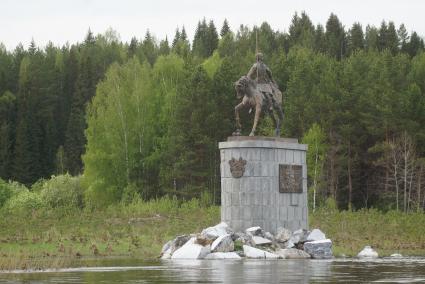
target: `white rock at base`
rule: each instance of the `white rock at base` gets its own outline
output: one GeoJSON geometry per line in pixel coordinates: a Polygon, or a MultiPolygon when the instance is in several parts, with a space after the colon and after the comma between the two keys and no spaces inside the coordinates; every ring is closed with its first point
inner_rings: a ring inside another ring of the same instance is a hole
{"type": "Polygon", "coordinates": [[[164,252],[162,253],[160,258],[163,259],[170,259],[172,255],[172,251],[171,247],[169,248],[164,252]]]}
{"type": "Polygon", "coordinates": [[[257,236],[262,235],[262,231],[261,227],[257,226],[248,228],[245,230],[247,234],[252,234],[250,235],[257,236]]]}
{"type": "MultiPolygon", "coordinates": [[[[178,249],[181,247],[187,242],[191,239],[191,236],[187,235],[179,235],[181,236],[177,236],[174,240],[171,241],[171,254],[172,254],[178,249]]],[[[163,248],[167,246],[167,243],[163,248]]]]}
{"type": "Polygon", "coordinates": [[[287,249],[292,248],[296,245],[290,240],[288,240],[285,244],[285,246],[287,249]]]}
{"type": "Polygon", "coordinates": [[[395,254],[391,254],[390,257],[395,258],[402,258],[403,256],[402,255],[398,253],[393,253],[395,254]]]}
{"type": "Polygon", "coordinates": [[[293,248],[289,248],[291,249],[281,249],[276,251],[276,254],[285,259],[308,259],[312,257],[306,252],[305,251],[293,248]]]}
{"type": "Polygon", "coordinates": [[[204,259],[241,259],[241,257],[235,252],[215,252],[207,255],[204,259]]]}
{"type": "MultiPolygon", "coordinates": [[[[292,244],[294,245],[300,243],[306,242],[307,240],[307,236],[309,235],[309,231],[308,231],[304,229],[300,229],[298,230],[293,232],[293,233],[291,237],[288,241],[288,244],[292,244]]],[[[289,249],[289,246],[288,247],[289,249]]]]}
{"type": "Polygon", "coordinates": [[[226,234],[217,238],[211,245],[211,251],[214,252],[230,252],[234,250],[234,243],[230,234],[226,234]]]}
{"type": "Polygon", "coordinates": [[[293,233],[289,230],[285,228],[281,227],[279,227],[275,236],[276,241],[281,242],[283,242],[282,243],[287,241],[291,238],[292,234],[293,233]]]}
{"type": "Polygon", "coordinates": [[[303,246],[304,251],[311,255],[312,258],[319,259],[328,259],[333,257],[332,246],[332,241],[329,239],[324,239],[326,240],[321,240],[309,242],[305,242],[303,246]]]}
{"type": "Polygon", "coordinates": [[[275,240],[274,235],[269,232],[265,232],[264,234],[264,238],[268,239],[272,241],[275,240]]]}
{"type": "Polygon", "coordinates": [[[252,239],[252,243],[255,245],[262,245],[271,244],[272,242],[271,240],[261,237],[257,236],[253,236],[252,239]]]}
{"type": "Polygon", "coordinates": [[[170,250],[173,243],[173,241],[169,241],[165,244],[164,244],[163,248],[162,246],[161,255],[163,255],[167,250],[168,252],[169,248],[170,250]]]}
{"type": "Polygon", "coordinates": [[[313,229],[307,237],[307,241],[316,241],[325,240],[326,238],[325,234],[320,230],[318,229],[313,229]]]}
{"type": "Polygon", "coordinates": [[[369,246],[365,246],[362,251],[359,252],[357,256],[359,258],[378,258],[378,253],[369,246]]]}
{"type": "Polygon", "coordinates": [[[205,236],[207,238],[214,240],[219,237],[225,235],[229,233],[231,233],[232,230],[230,228],[226,223],[222,222],[212,227],[209,227],[205,229],[201,232],[201,235],[205,236]]]}
{"type": "Polygon", "coordinates": [[[243,249],[244,253],[247,258],[264,259],[275,259],[279,258],[279,256],[275,254],[262,250],[250,246],[244,245],[243,244],[243,249]]]}
{"type": "Polygon", "coordinates": [[[209,245],[204,247],[204,246],[195,243],[196,239],[197,238],[193,237],[181,247],[174,252],[171,257],[171,259],[202,259],[207,255],[209,254],[211,250],[209,245]]]}

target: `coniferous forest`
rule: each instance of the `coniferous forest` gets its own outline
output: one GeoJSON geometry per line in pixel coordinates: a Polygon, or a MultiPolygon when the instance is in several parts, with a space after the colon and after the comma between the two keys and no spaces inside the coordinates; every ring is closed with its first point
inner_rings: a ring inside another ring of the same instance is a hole
{"type": "MultiPolygon", "coordinates": [[[[423,37],[405,26],[383,21],[379,27],[359,24],[347,27],[332,13],[325,24],[314,24],[305,13],[295,14],[289,27],[279,27],[283,32],[274,30],[266,22],[252,29],[243,25],[233,32],[226,21],[219,26],[204,19],[198,23],[193,40],[189,39],[184,28],[177,28],[174,38],[157,39],[149,31],[140,39],[136,38],[124,43],[113,29],[96,36],[89,31],[82,42],[60,46],[48,45],[41,49],[33,40],[27,48],[20,44],[12,51],[0,45],[0,177],[5,181],[16,181],[29,187],[38,181],[62,174],[81,175],[86,203],[101,206],[138,197],[146,200],[166,195],[184,199],[206,196],[216,204],[220,203],[220,159],[217,144],[227,138],[234,130],[234,106],[238,103],[232,83],[248,72],[255,60],[256,38],[258,33],[258,47],[284,95],[282,136],[297,138],[308,145],[309,189],[318,206],[329,200],[334,200],[340,209],[378,208],[383,210],[420,211],[425,210],[425,57],[423,37]]],[[[244,111],[242,116],[243,132],[247,136],[254,116],[244,111]]],[[[267,119],[262,121],[258,135],[273,135],[272,123],[267,119]]]]}

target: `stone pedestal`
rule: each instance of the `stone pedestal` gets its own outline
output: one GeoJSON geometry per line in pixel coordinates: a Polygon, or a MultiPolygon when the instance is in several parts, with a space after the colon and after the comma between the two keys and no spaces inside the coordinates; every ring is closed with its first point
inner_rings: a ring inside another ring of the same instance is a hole
{"type": "Polygon", "coordinates": [[[301,228],[308,229],[307,182],[307,176],[306,155],[307,145],[299,144],[297,139],[285,138],[236,136],[229,137],[228,141],[219,143],[221,162],[221,219],[238,232],[253,226],[258,226],[274,234],[278,227],[284,227],[293,231],[301,228]]]}

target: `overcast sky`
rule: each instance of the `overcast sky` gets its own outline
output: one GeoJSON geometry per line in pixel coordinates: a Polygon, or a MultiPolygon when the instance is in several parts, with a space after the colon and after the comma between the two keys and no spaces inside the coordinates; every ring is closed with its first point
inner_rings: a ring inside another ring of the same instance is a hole
{"type": "Polygon", "coordinates": [[[67,42],[72,43],[81,42],[89,28],[96,34],[105,32],[110,26],[120,34],[122,40],[127,41],[132,37],[142,38],[148,28],[159,40],[167,37],[172,40],[176,28],[184,25],[191,40],[198,21],[204,17],[208,20],[213,19],[219,30],[225,17],[234,31],[242,24],[252,27],[266,21],[275,29],[282,31],[287,30],[294,12],[306,11],[314,24],[320,23],[324,25],[331,12],[335,13],[346,27],[351,26],[353,22],[360,22],[364,27],[368,24],[379,26],[382,20],[392,20],[398,26],[403,22],[406,26],[408,31],[416,30],[421,36],[425,36],[425,0],[358,0],[354,1],[332,0],[278,0],[274,1],[268,0],[255,1],[251,0],[240,1],[222,0],[168,0],[117,0],[0,0],[0,40],[10,51],[20,42],[27,48],[33,37],[37,45],[44,46],[48,41],[52,41],[55,45],[61,45],[67,42]]]}

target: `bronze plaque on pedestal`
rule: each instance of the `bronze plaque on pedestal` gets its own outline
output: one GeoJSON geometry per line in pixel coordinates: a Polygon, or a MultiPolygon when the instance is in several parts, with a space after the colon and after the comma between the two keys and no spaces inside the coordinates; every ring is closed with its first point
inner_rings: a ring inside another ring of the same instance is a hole
{"type": "Polygon", "coordinates": [[[280,164],[279,167],[279,192],[282,193],[301,193],[303,192],[302,181],[302,165],[284,165],[280,164]]]}

